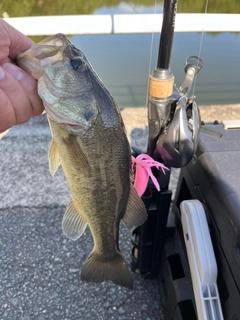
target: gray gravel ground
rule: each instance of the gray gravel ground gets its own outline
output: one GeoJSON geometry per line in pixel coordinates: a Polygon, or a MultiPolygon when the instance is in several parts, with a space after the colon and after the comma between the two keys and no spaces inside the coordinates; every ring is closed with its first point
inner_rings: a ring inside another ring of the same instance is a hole
{"type": "MultiPolygon", "coordinates": [[[[0,271],[0,319],[21,320],[67,319],[72,320],[89,319],[106,320],[111,319],[118,320],[159,320],[163,319],[161,308],[159,303],[160,299],[157,280],[145,280],[133,273],[134,287],[133,291],[110,283],[94,284],[82,283],[79,274],[83,263],[90,252],[93,244],[89,230],[76,242],[68,240],[61,231],[61,220],[69,198],[69,192],[61,168],[53,180],[48,171],[47,151],[50,140],[50,134],[45,115],[34,119],[23,125],[13,128],[0,142],[0,271]]],[[[130,231],[125,228],[121,228],[120,235],[120,248],[127,262],[130,263],[131,244],[130,239],[130,231]]],[[[173,174],[174,180],[172,185],[176,186],[177,172],[173,174]]]]}

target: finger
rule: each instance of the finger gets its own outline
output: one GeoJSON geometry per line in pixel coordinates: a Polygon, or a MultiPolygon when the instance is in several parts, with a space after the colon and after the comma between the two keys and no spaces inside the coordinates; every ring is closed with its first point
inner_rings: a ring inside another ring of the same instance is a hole
{"type": "MultiPolygon", "coordinates": [[[[0,89],[0,133],[4,132],[5,131],[10,128],[16,124],[16,119],[14,110],[10,100],[9,99],[5,93],[0,89]]],[[[0,71],[0,75],[1,77],[1,73],[0,71]]]]}
{"type": "MultiPolygon", "coordinates": [[[[11,75],[3,69],[0,71],[2,72],[2,76],[0,82],[0,88],[8,98],[12,106],[11,108],[13,109],[15,116],[16,121],[15,119],[16,124],[19,124],[25,122],[30,118],[32,114],[32,110],[30,102],[27,96],[19,82],[11,75]]],[[[7,112],[6,109],[6,101],[3,106],[1,101],[0,101],[2,112],[7,112]]]]}
{"type": "Polygon", "coordinates": [[[33,77],[23,70],[15,65],[10,63],[7,63],[3,65],[3,69],[15,79],[16,79],[21,86],[30,104],[32,110],[31,111],[31,116],[35,116],[40,115],[43,111],[43,105],[42,101],[37,92],[37,82],[33,77]]]}
{"type": "Polygon", "coordinates": [[[30,48],[33,43],[30,39],[20,32],[14,28],[2,19],[0,18],[1,35],[0,48],[0,61],[2,61],[8,56],[13,60],[16,56],[18,54],[25,51],[30,48]]]}

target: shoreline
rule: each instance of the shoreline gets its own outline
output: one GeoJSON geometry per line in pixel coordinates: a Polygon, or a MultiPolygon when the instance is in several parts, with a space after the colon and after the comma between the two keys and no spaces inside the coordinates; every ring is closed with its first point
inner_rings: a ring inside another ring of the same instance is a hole
{"type": "MultiPolygon", "coordinates": [[[[229,120],[240,119],[240,103],[239,104],[217,105],[199,106],[201,116],[201,120],[205,122],[212,122],[216,121],[220,122],[223,120],[229,120]]],[[[148,125],[147,111],[147,107],[130,107],[122,110],[121,113],[127,132],[129,133],[135,128],[143,128],[148,125]]]]}
{"type": "MultiPolygon", "coordinates": [[[[223,120],[229,120],[240,119],[240,102],[239,104],[219,105],[215,105],[199,106],[201,115],[201,120],[205,122],[213,122],[216,120],[220,122],[223,120]]],[[[144,128],[148,126],[147,109],[146,107],[128,107],[121,110],[121,114],[125,125],[128,136],[129,137],[133,129],[138,128],[144,128]]],[[[10,129],[0,134],[0,141],[8,132],[10,129]]]]}

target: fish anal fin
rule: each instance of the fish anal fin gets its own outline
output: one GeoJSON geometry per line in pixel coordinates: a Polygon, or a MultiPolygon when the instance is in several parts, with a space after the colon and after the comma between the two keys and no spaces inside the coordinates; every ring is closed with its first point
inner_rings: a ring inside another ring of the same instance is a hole
{"type": "Polygon", "coordinates": [[[122,219],[122,221],[126,227],[130,228],[134,228],[138,226],[139,226],[145,222],[147,218],[147,214],[145,206],[142,200],[139,196],[136,190],[133,185],[131,185],[129,197],[126,211],[122,219]]]}
{"type": "Polygon", "coordinates": [[[48,153],[49,165],[49,170],[51,175],[54,176],[60,164],[60,159],[58,150],[56,144],[53,139],[52,139],[50,144],[48,153]]]}
{"type": "Polygon", "coordinates": [[[132,289],[133,288],[133,284],[131,275],[123,258],[120,253],[116,253],[116,255],[114,259],[106,261],[103,260],[100,255],[92,251],[88,257],[82,268],[81,273],[81,277],[82,281],[93,282],[100,282],[109,281],[115,284],[132,289]]]}
{"type": "Polygon", "coordinates": [[[72,240],[77,240],[84,232],[86,228],[87,224],[84,220],[79,212],[73,199],[71,199],[66,209],[66,211],[63,217],[62,222],[62,228],[63,232],[66,236],[72,240]]]}

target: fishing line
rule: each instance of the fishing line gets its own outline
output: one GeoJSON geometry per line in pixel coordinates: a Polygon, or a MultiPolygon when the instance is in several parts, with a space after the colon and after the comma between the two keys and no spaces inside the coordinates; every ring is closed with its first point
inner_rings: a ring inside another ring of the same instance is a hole
{"type": "MultiPolygon", "coordinates": [[[[198,55],[199,59],[201,56],[201,54],[203,42],[203,36],[205,31],[203,26],[201,36],[199,50],[198,55]]],[[[193,88],[192,93],[193,99],[194,97],[195,90],[197,78],[197,73],[196,75],[193,83],[193,88]]],[[[206,15],[207,14],[208,6],[208,1],[210,0],[206,0],[205,6],[205,10],[204,14],[206,15]]]]}
{"type": "MultiPolygon", "coordinates": [[[[153,25],[153,29],[151,39],[150,53],[149,64],[148,76],[148,80],[147,89],[149,86],[149,76],[151,73],[152,57],[153,49],[153,45],[155,30],[155,22],[153,25]]],[[[157,1],[158,0],[155,0],[154,10],[153,12],[154,16],[156,15],[157,1]]],[[[145,104],[147,107],[148,99],[148,95],[146,95],[146,104],[145,104]]],[[[154,18],[153,21],[155,21],[154,18]]]]}
{"type": "MultiPolygon", "coordinates": [[[[147,90],[148,92],[149,82],[149,76],[151,73],[152,64],[153,46],[155,30],[155,19],[153,19],[153,29],[151,37],[150,53],[149,62],[148,77],[147,75],[148,80],[147,85],[147,90]]],[[[147,148],[146,130],[147,129],[148,131],[148,127],[143,127],[142,130],[141,138],[142,144],[141,142],[143,150],[146,150],[147,148]]],[[[153,12],[154,16],[156,15],[157,5],[157,0],[155,0],[155,3],[153,12]]],[[[148,109],[148,94],[146,94],[145,108],[148,109]]],[[[148,133],[147,134],[148,136],[148,133]]]]}

